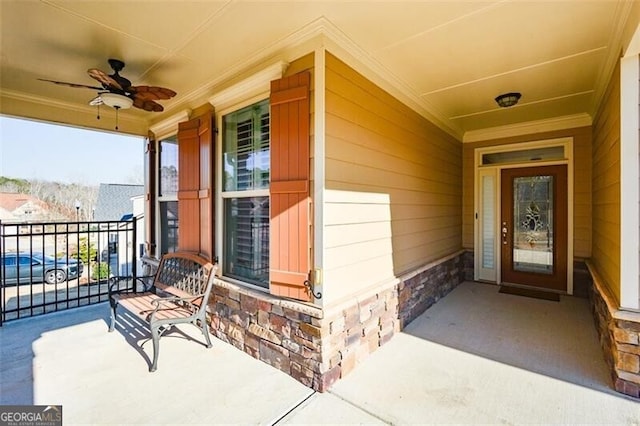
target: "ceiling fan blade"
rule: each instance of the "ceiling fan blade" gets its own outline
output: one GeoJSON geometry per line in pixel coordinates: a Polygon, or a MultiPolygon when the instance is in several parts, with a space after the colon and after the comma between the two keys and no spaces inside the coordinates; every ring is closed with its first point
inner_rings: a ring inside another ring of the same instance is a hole
{"type": "Polygon", "coordinates": [[[92,68],[87,70],[89,76],[93,78],[101,83],[105,89],[114,89],[120,91],[124,91],[123,87],[114,79],[101,70],[94,68],[92,68]]]}
{"type": "Polygon", "coordinates": [[[90,86],[88,85],[74,83],[58,81],[46,79],[38,78],[38,80],[48,82],[54,83],[54,84],[66,86],[76,88],[85,88],[97,90],[103,90],[103,87],[90,86]]]}
{"type": "Polygon", "coordinates": [[[164,110],[163,106],[152,100],[147,100],[140,98],[134,98],[133,105],[138,108],[142,109],[146,111],[155,112],[160,112],[164,110]]]}
{"type": "Polygon", "coordinates": [[[169,99],[175,96],[177,94],[174,91],[166,88],[154,86],[132,86],[128,88],[128,91],[134,94],[134,99],[138,98],[144,100],[164,100],[169,99]]]}
{"type": "Polygon", "coordinates": [[[98,95],[89,102],[89,105],[92,106],[97,106],[105,104],[102,98],[101,95],[98,95]]]}

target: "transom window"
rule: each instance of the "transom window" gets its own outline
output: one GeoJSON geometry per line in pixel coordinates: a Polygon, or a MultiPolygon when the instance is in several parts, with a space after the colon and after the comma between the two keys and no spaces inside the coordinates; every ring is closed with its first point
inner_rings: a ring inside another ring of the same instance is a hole
{"type": "Polygon", "coordinates": [[[225,275],[267,288],[269,284],[269,189],[270,167],[270,140],[269,103],[267,99],[223,116],[222,196],[224,207],[223,247],[225,275]]]}

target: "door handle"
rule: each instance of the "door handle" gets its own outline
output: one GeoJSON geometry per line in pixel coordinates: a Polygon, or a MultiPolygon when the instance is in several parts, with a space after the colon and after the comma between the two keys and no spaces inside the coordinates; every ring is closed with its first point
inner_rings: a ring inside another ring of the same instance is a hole
{"type": "Polygon", "coordinates": [[[502,222],[502,241],[503,245],[507,245],[507,241],[508,227],[507,222],[502,222]]]}

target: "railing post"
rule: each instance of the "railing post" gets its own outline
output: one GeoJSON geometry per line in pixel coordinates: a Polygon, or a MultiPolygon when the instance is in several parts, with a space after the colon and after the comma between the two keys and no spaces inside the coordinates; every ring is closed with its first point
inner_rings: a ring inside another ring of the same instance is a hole
{"type": "MultiPolygon", "coordinates": [[[[132,232],[132,255],[131,253],[132,261],[132,276],[137,278],[137,253],[138,251],[137,234],[138,218],[134,216],[132,222],[133,227],[132,232]]],[[[136,292],[137,288],[134,277],[134,292],[136,292]]]]}

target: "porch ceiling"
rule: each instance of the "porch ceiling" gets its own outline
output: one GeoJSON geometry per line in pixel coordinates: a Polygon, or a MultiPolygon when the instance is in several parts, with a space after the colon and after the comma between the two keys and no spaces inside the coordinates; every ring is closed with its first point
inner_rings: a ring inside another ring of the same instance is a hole
{"type": "Polygon", "coordinates": [[[298,1],[265,2],[251,1],[91,1],[49,0],[33,1],[1,0],[0,5],[0,113],[97,128],[113,129],[112,111],[100,111],[106,119],[96,120],[96,111],[87,104],[95,95],[95,91],[58,86],[37,80],[41,78],[95,85],[85,70],[96,67],[110,72],[106,59],[116,57],[127,62],[122,74],[136,85],[157,85],[171,88],[179,94],[174,99],[163,102],[165,113],[151,113],[136,109],[120,111],[121,130],[145,135],[148,125],[203,102],[236,73],[278,59],[291,60],[322,34],[324,46],[335,47],[366,67],[389,91],[401,94],[414,108],[460,139],[469,131],[565,117],[584,121],[594,114],[620,52],[625,24],[632,11],[633,2],[623,1],[385,1],[298,1]],[[523,93],[519,105],[506,109],[498,108],[493,98],[510,90],[523,93]]]}

